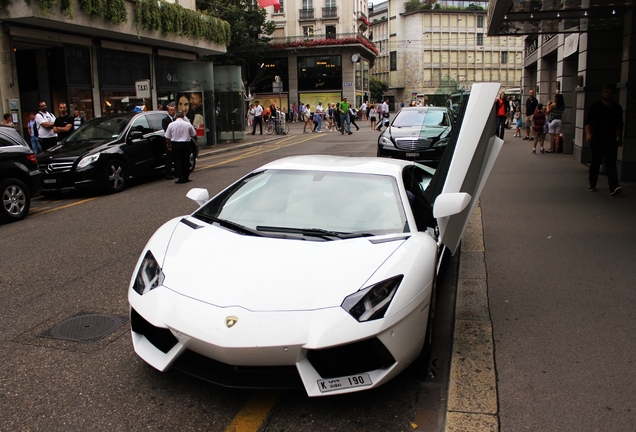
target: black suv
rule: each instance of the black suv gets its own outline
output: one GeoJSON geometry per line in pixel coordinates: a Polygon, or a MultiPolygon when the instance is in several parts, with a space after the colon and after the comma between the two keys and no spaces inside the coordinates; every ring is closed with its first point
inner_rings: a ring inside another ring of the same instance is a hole
{"type": "MultiPolygon", "coordinates": [[[[169,115],[162,111],[129,112],[96,118],[85,123],[72,133],[61,143],[38,155],[38,160],[43,177],[43,191],[57,190],[72,187],[80,189],[99,188],[112,193],[124,190],[130,178],[155,171],[165,166],[166,150],[162,121],[169,115]]],[[[199,149],[197,143],[193,141],[190,158],[190,171],[194,168],[199,149]]]]}
{"type": "Polygon", "coordinates": [[[41,185],[41,175],[38,169],[38,164],[35,156],[23,138],[12,127],[0,125],[0,195],[1,200],[0,213],[0,222],[14,222],[22,219],[28,214],[31,204],[31,198],[39,192],[41,185]]]}

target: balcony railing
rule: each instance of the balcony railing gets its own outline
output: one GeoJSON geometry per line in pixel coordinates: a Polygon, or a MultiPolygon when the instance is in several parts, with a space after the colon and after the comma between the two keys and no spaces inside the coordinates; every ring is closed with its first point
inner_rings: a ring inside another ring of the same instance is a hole
{"type": "Polygon", "coordinates": [[[360,33],[342,33],[333,35],[317,34],[310,36],[284,37],[276,37],[272,38],[270,44],[272,49],[306,48],[325,47],[339,45],[358,44],[362,45],[377,55],[378,51],[374,43],[360,33]]]}
{"type": "Polygon", "coordinates": [[[311,20],[315,19],[315,12],[314,14],[315,9],[311,8],[312,9],[300,9],[299,12],[299,20],[311,20]]]}
{"type": "Polygon", "coordinates": [[[322,10],[322,17],[323,19],[328,18],[338,18],[337,7],[323,7],[322,10]]]}

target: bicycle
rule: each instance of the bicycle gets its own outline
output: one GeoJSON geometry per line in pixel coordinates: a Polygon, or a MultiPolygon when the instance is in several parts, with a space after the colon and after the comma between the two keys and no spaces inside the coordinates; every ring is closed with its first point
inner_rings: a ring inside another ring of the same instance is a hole
{"type": "Polygon", "coordinates": [[[268,121],[266,128],[266,134],[269,135],[273,134],[275,132],[280,135],[285,135],[289,133],[289,126],[282,120],[276,117],[275,119],[268,121]]]}

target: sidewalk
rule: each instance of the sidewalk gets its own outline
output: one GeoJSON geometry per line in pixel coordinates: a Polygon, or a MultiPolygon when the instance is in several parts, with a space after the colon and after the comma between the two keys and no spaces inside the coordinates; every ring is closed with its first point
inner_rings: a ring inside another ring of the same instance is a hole
{"type": "MultiPolygon", "coordinates": [[[[632,431],[636,429],[636,373],[633,360],[636,349],[636,279],[632,267],[636,259],[636,192],[633,184],[622,183],[623,194],[610,197],[606,177],[600,176],[597,192],[587,192],[587,167],[562,154],[530,155],[531,145],[510,133],[481,197],[481,220],[483,224],[483,263],[475,259],[476,268],[483,268],[483,280],[472,285],[484,289],[491,322],[496,384],[494,406],[487,393],[476,397],[483,410],[475,415],[494,413],[485,419],[498,421],[498,431],[537,431],[632,431]]],[[[473,326],[487,328],[488,314],[477,306],[473,311],[486,320],[473,326]]],[[[487,336],[476,351],[481,354],[489,349],[487,336]]],[[[465,267],[470,252],[463,247],[461,261],[465,267]]],[[[480,369],[478,375],[482,376],[490,371],[480,369]]]]}

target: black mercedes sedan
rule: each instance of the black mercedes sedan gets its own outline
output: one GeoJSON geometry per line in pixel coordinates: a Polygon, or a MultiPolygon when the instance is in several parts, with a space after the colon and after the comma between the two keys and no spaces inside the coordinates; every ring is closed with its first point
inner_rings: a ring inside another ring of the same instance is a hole
{"type": "Polygon", "coordinates": [[[377,157],[387,157],[420,162],[427,165],[435,166],[439,163],[448,142],[453,123],[452,119],[445,107],[439,107],[424,106],[420,107],[404,107],[395,116],[389,127],[385,129],[378,139],[377,152],[377,157]]]}
{"type": "MultiPolygon", "coordinates": [[[[38,155],[38,161],[43,177],[43,191],[59,190],[72,187],[80,189],[102,189],[110,193],[120,192],[125,189],[130,179],[165,167],[166,148],[162,120],[169,115],[161,110],[149,112],[129,112],[110,115],[93,119],[82,125],[58,145],[38,155]]],[[[193,141],[190,159],[190,171],[194,170],[198,149],[197,143],[193,141]]]]}

